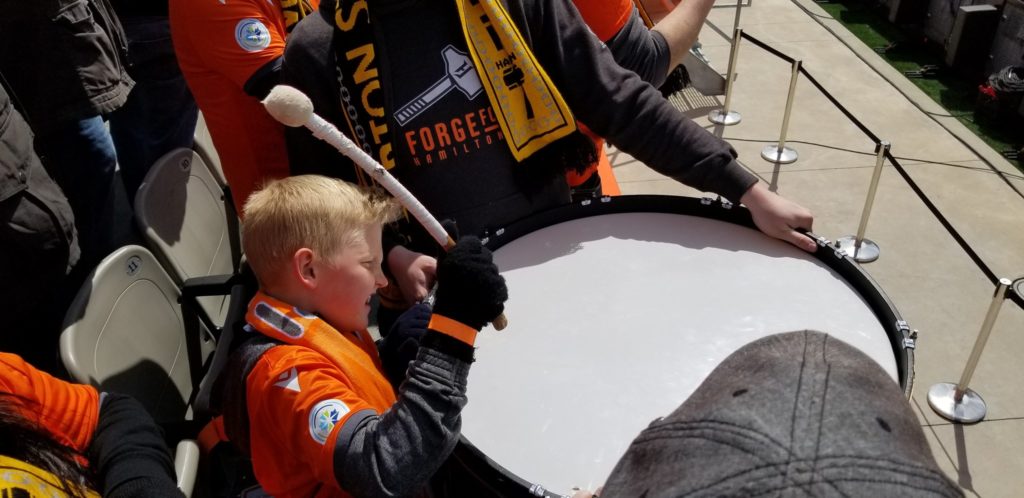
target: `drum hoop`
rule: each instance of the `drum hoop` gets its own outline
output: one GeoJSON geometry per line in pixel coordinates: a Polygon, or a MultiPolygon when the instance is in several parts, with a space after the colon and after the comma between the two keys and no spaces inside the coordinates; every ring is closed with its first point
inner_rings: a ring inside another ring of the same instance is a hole
{"type": "MultiPolygon", "coordinates": [[[[586,200],[549,209],[519,220],[483,238],[484,245],[493,251],[523,236],[560,223],[609,214],[645,212],[684,215],[716,220],[757,230],[749,210],[723,200],[678,196],[654,195],[626,195],[586,200]]],[[[886,294],[870,275],[855,261],[828,244],[828,239],[807,232],[817,243],[817,249],[812,255],[842,277],[864,300],[886,331],[897,365],[899,383],[906,397],[911,398],[914,376],[914,350],[916,346],[916,337],[886,294]]],[[[492,485],[497,496],[516,496],[559,497],[541,486],[530,483],[492,460],[463,435],[452,456],[484,482],[492,485]]]]}

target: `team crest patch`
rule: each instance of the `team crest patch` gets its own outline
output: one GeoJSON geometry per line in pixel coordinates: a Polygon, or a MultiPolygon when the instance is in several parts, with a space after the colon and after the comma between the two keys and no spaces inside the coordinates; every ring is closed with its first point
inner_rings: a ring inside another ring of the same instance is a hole
{"type": "Polygon", "coordinates": [[[310,412],[309,427],[311,437],[320,444],[325,444],[331,432],[335,426],[350,410],[345,403],[336,399],[332,399],[322,401],[316,404],[310,412]]]}
{"type": "Polygon", "coordinates": [[[271,39],[270,33],[266,26],[260,21],[256,19],[248,18],[240,21],[236,26],[236,40],[240,47],[249,52],[256,52],[265,49],[270,45],[271,39]]]}

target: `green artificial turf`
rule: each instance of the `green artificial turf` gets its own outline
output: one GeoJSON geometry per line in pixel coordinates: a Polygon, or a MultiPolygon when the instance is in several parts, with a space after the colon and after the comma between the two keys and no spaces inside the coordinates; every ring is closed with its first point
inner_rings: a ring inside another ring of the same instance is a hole
{"type": "MultiPolygon", "coordinates": [[[[819,5],[867,45],[874,48],[888,48],[880,53],[881,57],[898,70],[903,72],[920,70],[923,66],[932,65],[944,68],[936,76],[923,78],[908,78],[934,100],[997,151],[1001,152],[1021,149],[1024,144],[1024,125],[1019,120],[1003,121],[990,118],[988,113],[982,112],[976,113],[978,98],[978,86],[985,81],[985,77],[970,78],[950,70],[945,70],[944,54],[940,45],[916,36],[887,21],[888,8],[878,3],[853,0],[833,0],[819,5]]],[[[1024,160],[1010,161],[1024,172],[1024,160]]]]}

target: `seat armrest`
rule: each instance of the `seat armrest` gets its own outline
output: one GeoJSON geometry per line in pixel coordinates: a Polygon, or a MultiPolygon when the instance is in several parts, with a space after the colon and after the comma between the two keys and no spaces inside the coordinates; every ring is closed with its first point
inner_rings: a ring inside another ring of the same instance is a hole
{"type": "Polygon", "coordinates": [[[177,482],[177,486],[186,497],[190,497],[193,491],[196,479],[200,453],[198,444],[194,440],[186,439],[181,441],[176,445],[174,464],[177,482]]]}

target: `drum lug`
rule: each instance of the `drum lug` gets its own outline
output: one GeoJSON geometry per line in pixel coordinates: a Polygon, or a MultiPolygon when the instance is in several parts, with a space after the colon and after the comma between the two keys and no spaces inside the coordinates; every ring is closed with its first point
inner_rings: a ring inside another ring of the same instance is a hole
{"type": "Polygon", "coordinates": [[[592,199],[591,199],[587,198],[589,199],[584,199],[580,201],[580,205],[583,206],[587,206],[591,204],[592,203],[592,199]]]}
{"type": "Polygon", "coordinates": [[[546,494],[546,489],[542,485],[538,484],[533,484],[529,489],[529,493],[535,496],[540,497],[544,497],[546,494]]]}
{"type": "Polygon", "coordinates": [[[915,349],[918,332],[917,330],[911,330],[907,322],[903,320],[899,320],[895,323],[897,328],[904,336],[903,343],[904,349],[915,349]]]}
{"type": "Polygon", "coordinates": [[[731,209],[734,205],[732,202],[720,196],[715,199],[705,196],[700,199],[701,205],[708,206],[712,204],[717,200],[723,209],[731,209]]]}

